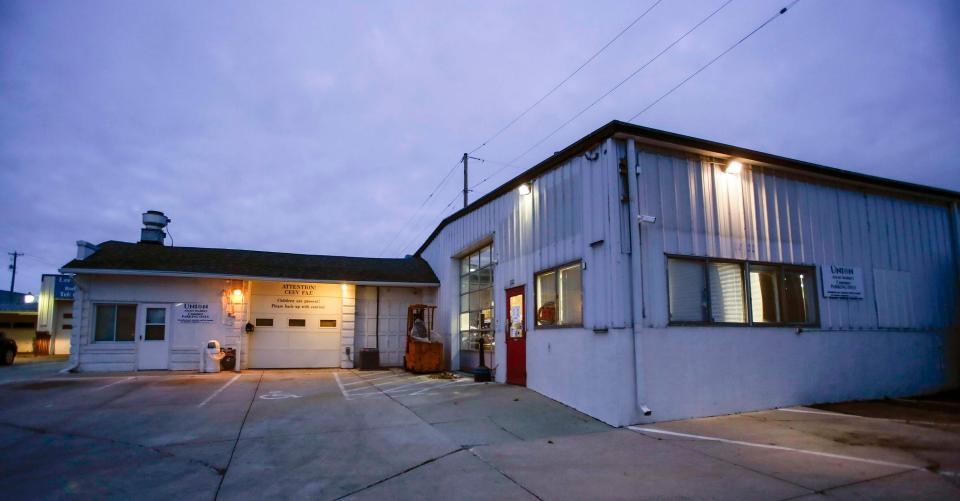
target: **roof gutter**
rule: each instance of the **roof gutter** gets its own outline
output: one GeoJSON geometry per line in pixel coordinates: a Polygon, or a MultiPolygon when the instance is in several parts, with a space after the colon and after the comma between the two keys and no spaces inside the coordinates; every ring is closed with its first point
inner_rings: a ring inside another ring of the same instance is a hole
{"type": "Polygon", "coordinates": [[[261,276],[206,273],[150,270],[89,269],[85,268],[60,268],[60,273],[68,273],[90,275],[139,276],[181,278],[200,278],[246,280],[322,283],[327,284],[349,284],[363,286],[423,287],[439,287],[440,283],[426,282],[407,282],[373,281],[340,280],[261,276]]]}

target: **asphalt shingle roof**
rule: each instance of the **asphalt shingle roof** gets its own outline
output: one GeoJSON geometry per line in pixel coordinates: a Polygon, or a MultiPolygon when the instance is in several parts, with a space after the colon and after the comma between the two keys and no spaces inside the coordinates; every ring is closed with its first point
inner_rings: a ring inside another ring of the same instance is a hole
{"type": "Polygon", "coordinates": [[[109,241],[99,244],[99,250],[82,260],[72,260],[62,268],[63,273],[93,273],[97,270],[108,270],[118,272],[158,272],[168,274],[187,274],[350,282],[439,284],[438,279],[426,261],[418,257],[396,258],[371,258],[297,254],[230,249],[164,246],[164,245],[109,241]]]}

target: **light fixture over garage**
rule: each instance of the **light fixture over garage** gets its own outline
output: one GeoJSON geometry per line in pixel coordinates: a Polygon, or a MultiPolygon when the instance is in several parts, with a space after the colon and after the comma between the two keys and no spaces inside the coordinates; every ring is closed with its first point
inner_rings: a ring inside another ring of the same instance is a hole
{"type": "Polygon", "coordinates": [[[531,187],[529,182],[521,184],[518,188],[518,193],[521,195],[529,195],[531,192],[531,187]]]}

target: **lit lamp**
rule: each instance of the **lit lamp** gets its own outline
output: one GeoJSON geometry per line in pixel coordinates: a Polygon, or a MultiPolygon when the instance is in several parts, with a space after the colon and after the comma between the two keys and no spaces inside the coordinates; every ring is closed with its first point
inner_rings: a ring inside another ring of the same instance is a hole
{"type": "Polygon", "coordinates": [[[521,195],[529,195],[531,192],[531,188],[530,183],[522,183],[518,188],[518,193],[521,195]]]}
{"type": "Polygon", "coordinates": [[[723,169],[724,172],[730,174],[739,174],[743,168],[743,164],[740,162],[735,160],[731,160],[723,169]]]}
{"type": "Polygon", "coordinates": [[[27,304],[31,304],[35,302],[36,298],[32,293],[33,292],[28,292],[24,297],[24,302],[27,304]]]}
{"type": "Polygon", "coordinates": [[[233,289],[232,294],[234,298],[238,299],[242,298],[243,294],[243,293],[242,289],[238,288],[234,288],[236,289],[233,289]]]}

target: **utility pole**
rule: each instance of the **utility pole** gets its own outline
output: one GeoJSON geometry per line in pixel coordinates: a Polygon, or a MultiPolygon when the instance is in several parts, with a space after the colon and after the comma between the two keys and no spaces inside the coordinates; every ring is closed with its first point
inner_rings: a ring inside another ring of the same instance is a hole
{"type": "Polygon", "coordinates": [[[9,267],[12,271],[10,290],[11,295],[13,294],[14,290],[16,273],[17,261],[18,256],[22,256],[25,254],[16,251],[8,253],[12,258],[12,263],[9,267]]]}
{"type": "Polygon", "coordinates": [[[462,161],[463,165],[463,207],[466,208],[468,204],[468,161],[469,157],[468,153],[464,153],[462,161]]]}

